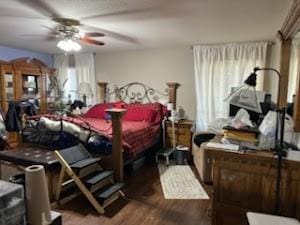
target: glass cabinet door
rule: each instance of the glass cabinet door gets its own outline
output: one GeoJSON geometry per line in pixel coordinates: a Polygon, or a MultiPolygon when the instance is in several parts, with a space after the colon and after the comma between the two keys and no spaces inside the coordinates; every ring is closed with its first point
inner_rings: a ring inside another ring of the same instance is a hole
{"type": "Polygon", "coordinates": [[[39,86],[38,77],[33,75],[24,75],[23,73],[22,78],[22,86],[23,92],[22,99],[34,99],[38,97],[39,91],[39,86]]]}
{"type": "Polygon", "coordinates": [[[46,75],[46,93],[47,107],[47,111],[50,112],[55,112],[55,107],[56,93],[53,87],[53,81],[51,81],[52,75],[48,73],[46,75]]]}
{"type": "Polygon", "coordinates": [[[4,83],[5,97],[4,95],[5,101],[5,107],[7,110],[8,106],[8,102],[10,101],[14,101],[15,99],[14,82],[14,78],[13,73],[9,72],[5,72],[4,75],[4,83]]]}
{"type": "Polygon", "coordinates": [[[39,108],[41,104],[41,100],[42,84],[42,80],[41,76],[28,74],[22,74],[22,93],[21,100],[28,100],[35,104],[38,108],[39,108]]]}

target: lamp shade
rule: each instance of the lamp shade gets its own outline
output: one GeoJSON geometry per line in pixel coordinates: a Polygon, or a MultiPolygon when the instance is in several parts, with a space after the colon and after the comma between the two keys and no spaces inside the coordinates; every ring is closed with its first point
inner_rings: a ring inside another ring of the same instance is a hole
{"type": "Polygon", "coordinates": [[[228,96],[225,100],[226,101],[227,101],[232,105],[238,106],[238,107],[250,110],[258,113],[262,113],[262,111],[260,103],[258,99],[257,93],[255,89],[255,86],[251,86],[247,84],[243,84],[242,86],[228,96]]]}
{"type": "Polygon", "coordinates": [[[79,95],[92,96],[93,96],[93,94],[90,84],[86,82],[81,82],[78,87],[77,92],[79,95]]]}
{"type": "Polygon", "coordinates": [[[262,113],[262,111],[258,96],[257,97],[256,86],[257,75],[256,72],[261,69],[257,67],[255,67],[253,71],[247,78],[244,82],[244,84],[235,91],[234,91],[224,100],[227,101],[232,105],[233,105],[259,113],[262,113]]]}

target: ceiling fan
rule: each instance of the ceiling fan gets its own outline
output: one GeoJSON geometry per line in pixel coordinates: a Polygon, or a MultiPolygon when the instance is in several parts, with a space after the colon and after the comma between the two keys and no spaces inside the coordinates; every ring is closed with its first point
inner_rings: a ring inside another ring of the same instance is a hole
{"type": "MultiPolygon", "coordinates": [[[[47,29],[51,31],[46,35],[46,40],[54,40],[58,39],[57,47],[61,48],[65,51],[78,51],[82,48],[79,43],[92,44],[92,45],[101,46],[105,45],[105,43],[101,41],[94,39],[108,35],[113,38],[131,43],[136,43],[136,40],[130,37],[121,34],[106,30],[96,27],[81,23],[79,20],[71,18],[66,18],[50,6],[48,1],[40,0],[18,0],[18,2],[36,10],[44,16],[59,24],[53,28],[46,26],[42,26],[47,29]],[[83,32],[82,29],[85,30],[95,30],[92,32],[83,32]]],[[[25,36],[31,36],[30,34],[25,36]]]]}
{"type": "Polygon", "coordinates": [[[99,46],[101,46],[105,45],[105,43],[101,41],[95,40],[93,38],[101,37],[105,36],[105,34],[101,32],[81,32],[78,26],[81,26],[80,21],[74,19],[64,18],[59,17],[57,18],[53,18],[53,22],[54,21],[60,24],[57,27],[53,29],[45,26],[46,28],[51,30],[51,31],[48,35],[47,39],[49,40],[50,39],[59,38],[60,40],[57,45],[57,47],[67,52],[72,51],[78,51],[82,48],[78,42],[82,42],[87,44],[91,44],[99,46]]]}

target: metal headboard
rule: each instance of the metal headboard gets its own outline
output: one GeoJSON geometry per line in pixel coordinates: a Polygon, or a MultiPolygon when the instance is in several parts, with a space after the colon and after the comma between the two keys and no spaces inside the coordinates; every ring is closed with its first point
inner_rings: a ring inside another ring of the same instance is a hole
{"type": "Polygon", "coordinates": [[[114,100],[118,100],[123,101],[127,103],[150,103],[157,102],[162,99],[167,99],[168,95],[168,89],[165,90],[165,93],[159,91],[153,88],[152,88],[145,84],[138,82],[132,82],[120,87],[115,86],[112,88],[107,88],[106,92],[106,96],[105,98],[108,103],[110,101],[113,96],[114,100]]]}

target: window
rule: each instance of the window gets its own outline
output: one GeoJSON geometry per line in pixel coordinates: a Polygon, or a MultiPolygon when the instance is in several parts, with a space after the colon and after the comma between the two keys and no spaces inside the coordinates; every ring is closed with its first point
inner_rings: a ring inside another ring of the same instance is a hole
{"type": "Polygon", "coordinates": [[[67,74],[68,79],[65,85],[64,90],[65,90],[64,94],[64,98],[68,101],[69,101],[73,102],[77,97],[77,79],[76,72],[75,68],[68,68],[68,76],[67,74]]]}

